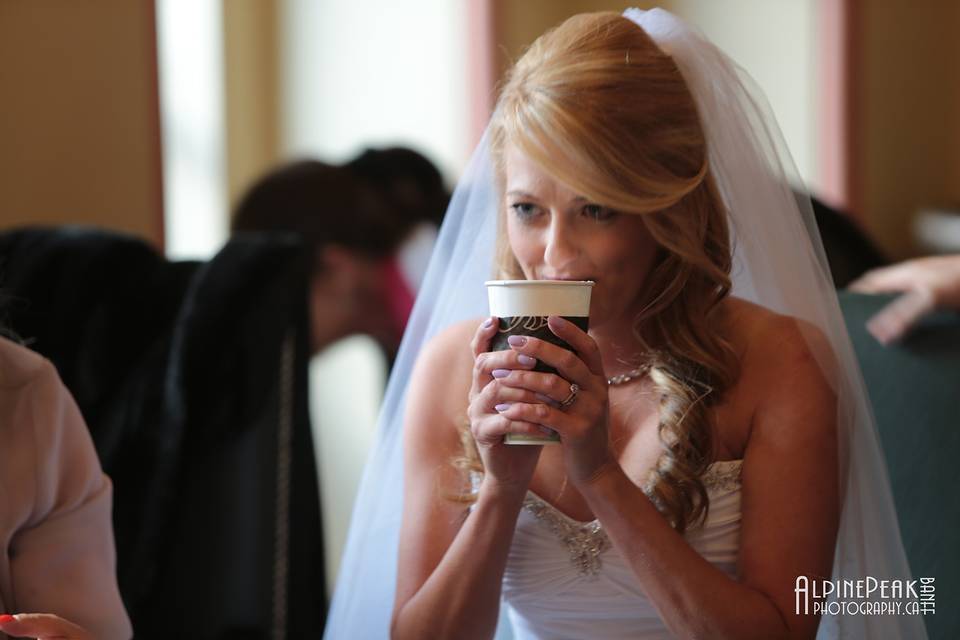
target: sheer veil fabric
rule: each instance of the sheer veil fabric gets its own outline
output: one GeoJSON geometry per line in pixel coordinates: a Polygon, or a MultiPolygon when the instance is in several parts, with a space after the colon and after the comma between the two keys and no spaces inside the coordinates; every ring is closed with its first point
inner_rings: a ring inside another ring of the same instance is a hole
{"type": "MultiPolygon", "coordinates": [[[[865,387],[847,335],[808,198],[794,195],[803,188],[774,118],[761,92],[735,63],[694,29],[666,11],[628,9],[624,15],[645,30],[677,63],[696,100],[708,142],[710,167],[728,210],[734,249],[733,294],[808,322],[808,341],[838,396],[842,509],[832,579],[907,579],[912,577],[904,554],[885,465],[865,387]]],[[[454,322],[487,315],[484,281],[492,276],[498,200],[487,135],[483,137],[454,193],[389,381],[379,421],[378,440],[365,468],[325,634],[326,639],[387,637],[393,604],[402,503],[401,433],[407,384],[417,355],[427,340],[454,322]]],[[[822,618],[817,638],[926,638],[923,621],[917,616],[828,615],[822,618]]]]}

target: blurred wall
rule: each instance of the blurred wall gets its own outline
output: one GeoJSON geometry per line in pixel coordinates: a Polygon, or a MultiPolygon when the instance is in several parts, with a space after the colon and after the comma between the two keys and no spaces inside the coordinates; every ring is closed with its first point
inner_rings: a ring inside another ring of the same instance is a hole
{"type": "Polygon", "coordinates": [[[27,223],[82,223],[99,225],[136,234],[159,246],[162,240],[162,203],[153,1],[103,0],[82,3],[65,0],[5,0],[0,3],[0,199],[0,229],[27,223]]]}
{"type": "Polygon", "coordinates": [[[467,0],[382,0],[348,1],[280,0],[281,94],[281,153],[286,157],[315,156],[334,162],[343,162],[370,146],[408,146],[422,152],[438,166],[451,183],[460,175],[469,154],[468,86],[471,80],[467,72],[467,0]]]}
{"type": "MultiPolygon", "coordinates": [[[[79,3],[62,0],[4,0],[0,5],[0,228],[27,223],[86,222],[133,233],[159,245],[162,237],[162,202],[157,89],[154,1],[107,0],[79,3]]],[[[954,206],[960,201],[960,87],[949,67],[960,55],[960,41],[953,32],[960,23],[960,3],[944,0],[916,5],[905,0],[852,1],[855,55],[853,77],[855,193],[851,199],[863,209],[856,212],[888,252],[900,258],[914,251],[910,226],[917,207],[954,206]]],[[[811,6],[828,0],[672,0],[634,3],[644,8],[660,4],[699,24],[759,79],[768,93],[801,169],[816,188],[817,142],[803,130],[818,126],[810,102],[817,87],[810,81],[802,41],[809,36],[811,6]],[[767,72],[786,52],[791,56],[787,71],[767,72]],[[740,52],[738,46],[758,39],[764,45],[740,52]]],[[[276,162],[284,149],[283,62],[282,21],[287,0],[237,0],[223,3],[227,139],[227,190],[233,203],[251,179],[276,162]]],[[[487,0],[493,17],[495,68],[503,71],[542,30],[579,11],[623,8],[632,3],[591,0],[487,0]]]]}
{"type": "Polygon", "coordinates": [[[885,249],[896,257],[904,257],[914,252],[911,224],[917,208],[927,206],[960,206],[960,79],[954,66],[960,59],[960,39],[956,36],[960,21],[960,3],[953,0],[917,3],[906,0],[862,1],[858,20],[861,30],[859,50],[860,72],[854,76],[858,114],[857,133],[862,145],[855,151],[860,175],[864,221],[885,249]]]}
{"type": "Polygon", "coordinates": [[[225,98],[227,151],[226,156],[227,190],[231,212],[250,183],[276,165],[280,159],[280,47],[279,0],[232,0],[223,4],[225,98]]]}

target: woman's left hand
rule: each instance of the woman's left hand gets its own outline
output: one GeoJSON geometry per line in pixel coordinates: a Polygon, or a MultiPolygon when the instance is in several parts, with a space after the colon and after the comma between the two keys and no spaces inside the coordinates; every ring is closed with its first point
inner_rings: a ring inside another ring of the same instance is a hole
{"type": "Polygon", "coordinates": [[[530,390],[540,395],[545,400],[543,404],[515,402],[501,414],[506,417],[541,425],[554,430],[560,435],[569,479],[576,485],[588,484],[617,462],[610,448],[608,427],[609,411],[608,387],[599,350],[593,338],[572,323],[558,316],[550,316],[547,323],[553,333],[571,345],[573,352],[534,337],[512,336],[509,340],[512,349],[537,359],[557,370],[557,374],[520,370],[514,370],[500,381],[506,386],[530,390]],[[561,402],[570,396],[572,383],[579,387],[574,401],[565,408],[561,407],[561,402]]]}
{"type": "Polygon", "coordinates": [[[93,636],[82,628],[58,616],[51,614],[28,613],[13,615],[0,615],[0,631],[12,637],[23,637],[36,638],[40,640],[93,640],[93,636]]]}

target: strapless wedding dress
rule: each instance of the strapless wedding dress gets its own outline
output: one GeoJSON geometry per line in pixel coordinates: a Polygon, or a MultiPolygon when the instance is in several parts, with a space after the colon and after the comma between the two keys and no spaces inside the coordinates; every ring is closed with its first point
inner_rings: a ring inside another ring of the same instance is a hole
{"type": "MultiPolygon", "coordinates": [[[[617,638],[647,639],[671,637],[652,604],[645,596],[629,565],[612,546],[598,520],[586,523],[573,520],[530,491],[520,513],[503,580],[502,597],[516,640],[539,639],[584,639],[597,640],[617,638]]],[[[710,498],[709,515],[701,526],[687,531],[685,538],[696,551],[726,574],[735,578],[741,523],[741,460],[715,462],[702,477],[710,498]]]]}

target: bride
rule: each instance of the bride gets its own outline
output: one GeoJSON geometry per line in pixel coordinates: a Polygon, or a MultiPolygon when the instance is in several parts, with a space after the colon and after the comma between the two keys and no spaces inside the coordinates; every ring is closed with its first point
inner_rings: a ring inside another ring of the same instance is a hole
{"type": "Polygon", "coordinates": [[[772,123],[729,59],[666,11],[628,12],[578,15],[538,39],[510,72],[484,140],[456,194],[387,394],[380,442],[369,464],[327,630],[334,637],[397,637],[492,637],[504,612],[515,637],[607,638],[612,637],[868,637],[883,627],[887,637],[919,637],[924,631],[916,620],[823,617],[798,606],[797,581],[882,576],[909,578],[875,433],[807,206],[798,212],[772,123]],[[554,316],[549,329],[573,347],[572,353],[532,337],[512,340],[509,351],[488,352],[498,319],[480,317],[484,271],[492,265],[497,278],[594,280],[588,333],[554,316]],[[560,445],[505,446],[504,434],[559,433],[560,445]],[[531,371],[538,361],[556,367],[556,375],[531,371]]]}

